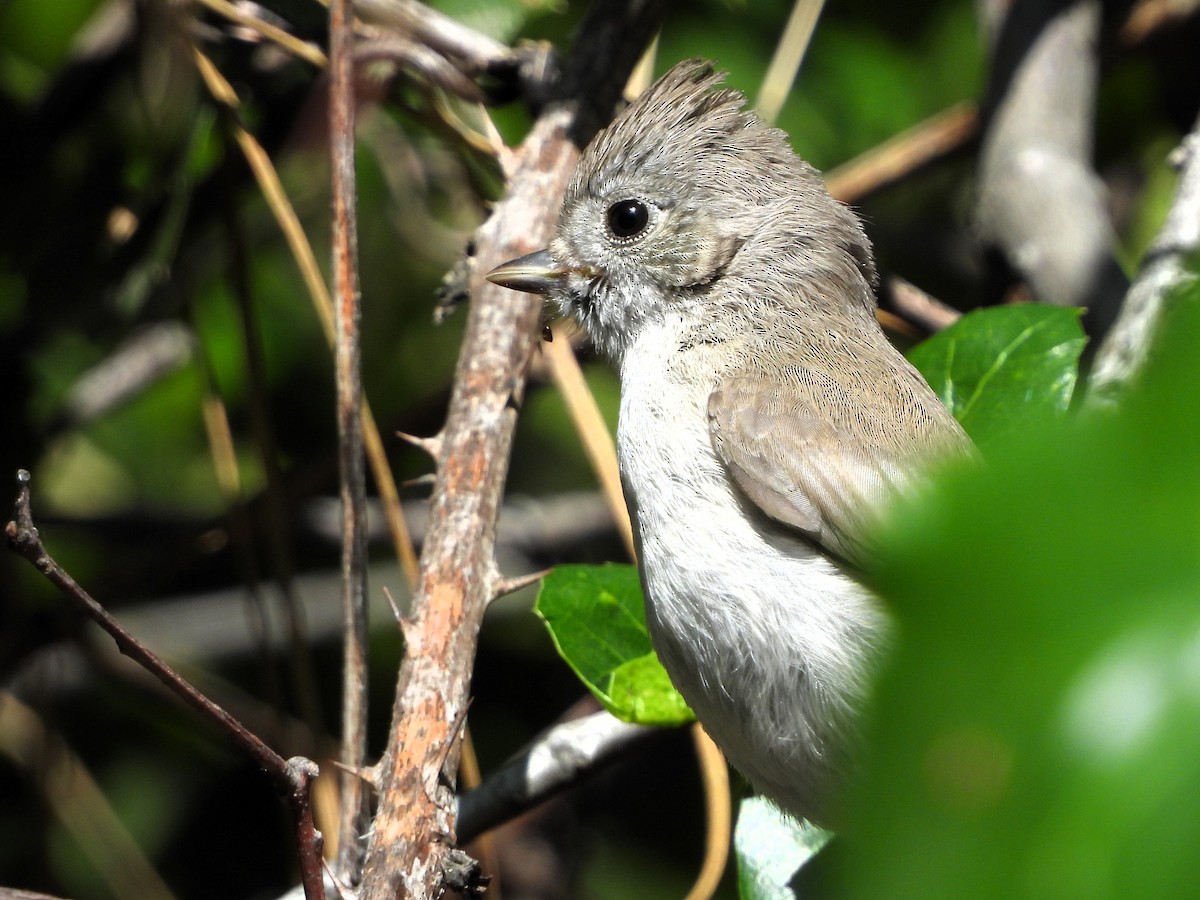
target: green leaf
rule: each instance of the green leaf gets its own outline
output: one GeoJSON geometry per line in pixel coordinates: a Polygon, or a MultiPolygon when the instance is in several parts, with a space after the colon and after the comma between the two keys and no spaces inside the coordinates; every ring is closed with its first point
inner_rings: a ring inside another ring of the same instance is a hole
{"type": "Polygon", "coordinates": [[[561,656],[608,710],[623,720],[644,724],[672,725],[690,722],[694,717],[655,656],[645,622],[644,600],[635,566],[610,564],[601,566],[571,565],[559,566],[544,579],[534,609],[546,624],[561,656]]]}
{"type": "Polygon", "coordinates": [[[1079,358],[1086,340],[1079,322],[1080,310],[1035,304],[1021,304],[974,311],[909,351],[909,358],[974,440],[985,451],[1022,433],[1035,421],[1058,418],[1068,409],[1077,379],[1079,358]]]}
{"type": "Polygon", "coordinates": [[[840,897],[1008,898],[1200,897],[1200,614],[1200,390],[1200,363],[1200,290],[1164,321],[1153,364],[1113,414],[1093,414],[1042,425],[975,472],[961,473],[924,501],[909,503],[881,543],[881,562],[872,579],[895,611],[900,639],[876,692],[872,741],[843,846],[840,897]]]}
{"type": "Polygon", "coordinates": [[[806,821],[790,817],[769,801],[758,796],[745,799],[740,805],[734,837],[734,849],[737,857],[739,895],[744,900],[797,900],[791,882],[796,872],[830,840],[833,834],[806,821]]]}

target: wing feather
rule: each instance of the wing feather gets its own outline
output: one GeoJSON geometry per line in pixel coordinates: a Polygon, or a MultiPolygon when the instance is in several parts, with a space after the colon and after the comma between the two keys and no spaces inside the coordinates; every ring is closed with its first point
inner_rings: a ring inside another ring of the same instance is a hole
{"type": "Polygon", "coordinates": [[[870,555],[869,528],[893,495],[912,486],[931,465],[949,456],[974,453],[969,438],[916,372],[905,364],[898,372],[881,366],[874,379],[859,371],[841,379],[802,365],[783,366],[773,372],[737,372],[724,379],[708,398],[708,419],[714,448],[741,492],[768,516],[795,529],[827,551],[857,565],[870,555]]]}

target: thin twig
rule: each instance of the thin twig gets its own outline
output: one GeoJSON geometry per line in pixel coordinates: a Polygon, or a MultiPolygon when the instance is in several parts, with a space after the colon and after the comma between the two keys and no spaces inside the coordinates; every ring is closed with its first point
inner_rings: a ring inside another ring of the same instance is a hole
{"type": "MultiPolygon", "coordinates": [[[[330,120],[333,270],[334,284],[335,363],[339,456],[339,486],[342,509],[342,569],[343,651],[341,762],[344,766],[359,768],[365,764],[367,699],[366,528],[364,450],[363,445],[360,323],[361,319],[357,259],[353,21],[349,0],[334,0],[330,8],[330,120]]],[[[361,839],[370,815],[361,779],[343,773],[336,874],[343,883],[357,883],[364,851],[361,839]]]]}
{"type": "Polygon", "coordinates": [[[30,562],[83,612],[111,636],[121,652],[142,666],[187,703],[224,731],[271,776],[287,798],[293,810],[300,853],[302,878],[309,900],[324,900],[321,866],[321,836],[313,824],[310,800],[310,783],[317,773],[317,765],[298,756],[286,761],[231,715],[204,695],[134,638],[47,553],[32,519],[30,473],[21,469],[17,474],[18,491],[12,519],[5,528],[10,548],[30,562]]]}
{"type": "MultiPolygon", "coordinates": [[[[330,347],[334,345],[333,303],[313,251],[297,215],[266,152],[254,137],[238,123],[231,130],[283,234],[297,266],[330,347]]],[[[408,582],[416,583],[418,565],[405,522],[400,512],[399,495],[388,462],[383,442],[368,401],[364,396],[363,403],[364,444],[373,479],[382,501],[396,554],[408,582]]],[[[236,117],[240,102],[234,89],[208,58],[198,48],[193,47],[194,61],[207,87],[217,101],[227,106],[236,117]]]]}

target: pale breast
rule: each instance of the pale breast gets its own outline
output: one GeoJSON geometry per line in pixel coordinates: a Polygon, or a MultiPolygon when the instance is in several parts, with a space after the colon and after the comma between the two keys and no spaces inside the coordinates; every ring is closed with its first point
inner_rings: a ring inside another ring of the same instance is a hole
{"type": "Polygon", "coordinates": [[[622,364],[622,396],[618,440],[622,479],[635,522],[652,638],[673,680],[730,759],[763,791],[794,812],[809,815],[819,812],[824,786],[842,753],[852,711],[862,697],[865,669],[883,623],[878,608],[867,592],[809,544],[756,513],[730,481],[711,444],[705,410],[710,386],[694,367],[680,366],[678,345],[668,325],[647,329],[628,350],[622,364]]]}

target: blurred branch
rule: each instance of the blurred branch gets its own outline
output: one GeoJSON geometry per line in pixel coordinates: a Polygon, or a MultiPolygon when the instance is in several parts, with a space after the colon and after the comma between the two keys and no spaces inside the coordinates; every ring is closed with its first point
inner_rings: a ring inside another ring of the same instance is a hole
{"type": "Polygon", "coordinates": [[[1092,142],[1101,21],[1101,0],[984,0],[984,19],[993,38],[992,69],[984,110],[985,129],[980,157],[977,220],[982,240],[1000,250],[1009,265],[1028,282],[1036,299],[1058,305],[1086,307],[1085,326],[1093,337],[1103,336],[1114,321],[1128,282],[1111,251],[1116,241],[1103,201],[1102,183],[1091,168],[1092,142]]]}
{"type": "MultiPolygon", "coordinates": [[[[0,753],[29,773],[44,795],[46,804],[119,900],[166,900],[174,896],[118,817],[85,765],[62,738],[48,730],[37,713],[8,693],[0,690],[0,753]]],[[[13,892],[0,888],[0,900],[22,896],[22,892],[13,892]]],[[[28,897],[43,897],[28,893],[28,897]]]]}
{"type": "Polygon", "coordinates": [[[1200,0],[1140,0],[1134,6],[1118,34],[1125,44],[1135,45],[1160,30],[1176,24],[1200,11],[1200,0]]]}
{"type": "Polygon", "coordinates": [[[302,876],[308,900],[323,900],[321,834],[314,828],[310,798],[310,786],[317,773],[316,765],[302,756],[285,760],[222,708],[216,705],[134,638],[47,553],[32,519],[30,496],[30,474],[22,469],[17,475],[18,489],[13,518],[5,529],[10,548],[31,563],[84,613],[110,635],[122,652],[155,676],[178,696],[225,732],[268,773],[288,800],[294,816],[302,876]]]}
{"type": "Polygon", "coordinates": [[[560,100],[547,105],[522,145],[507,158],[508,193],[476,235],[471,304],[439,455],[429,532],[422,557],[422,581],[405,631],[407,654],[399,675],[388,746],[375,774],[381,791],[360,892],[361,900],[391,900],[398,895],[414,900],[439,896],[448,888],[477,894],[482,884],[478,871],[451,847],[455,830],[453,779],[458,760],[459,727],[465,713],[479,624],[501,578],[493,556],[495,520],[508,462],[517,412],[524,395],[524,375],[536,338],[541,308],[537,298],[516,297],[481,280],[482,270],[542,245],[581,145],[611,116],[629,73],[661,19],[661,2],[633,2],[595,4],[581,30],[582,37],[562,82],[560,100]]]}
{"type": "Polygon", "coordinates": [[[754,106],[763,120],[771,123],[775,122],[791,90],[803,60],[824,5],[824,0],[794,0],[791,12],[766,72],[754,106]]]}
{"type": "Polygon", "coordinates": [[[1191,131],[1169,160],[1180,172],[1176,194],[1163,226],[1148,250],[1115,324],[1099,348],[1088,384],[1088,403],[1094,406],[1111,405],[1145,365],[1171,301],[1181,286],[1196,280],[1200,256],[1200,121],[1199,117],[1191,131]]]}
{"type": "Polygon", "coordinates": [[[517,53],[506,45],[468,27],[443,13],[415,0],[355,0],[355,11],[366,23],[383,27],[390,31],[410,37],[412,41],[426,46],[441,55],[460,62],[469,74],[477,74],[514,64],[518,57],[517,53]]]}
{"type": "Polygon", "coordinates": [[[731,838],[732,808],[728,765],[724,756],[698,721],[691,725],[691,732],[705,789],[707,825],[704,860],[695,882],[684,900],[707,900],[715,894],[727,864],[731,838]]]}
{"type": "Polygon", "coordinates": [[[662,729],[623,722],[604,710],[551,727],[516,757],[487,778],[479,788],[463,795],[458,801],[458,841],[466,843],[570,787],[641,742],[662,733],[662,729]]]}
{"type": "Polygon", "coordinates": [[[180,322],[164,321],[147,325],[132,334],[105,359],[82,374],[71,388],[64,404],[64,425],[83,425],[98,419],[137,397],[141,392],[167,375],[187,364],[195,349],[194,333],[180,322]]]}
{"type": "Polygon", "coordinates": [[[263,18],[253,15],[245,10],[258,4],[235,3],[224,0],[197,0],[203,5],[218,14],[273,42],[299,58],[323,70],[328,64],[328,59],[319,47],[309,42],[301,40],[280,27],[263,18]]]}
{"type": "Polygon", "coordinates": [[[543,103],[557,74],[556,64],[544,45],[530,42],[510,47],[466,26],[443,13],[415,0],[356,0],[355,11],[363,23],[359,30],[363,37],[358,50],[364,58],[386,58],[421,75],[426,81],[450,93],[475,102],[505,102],[520,96],[536,109],[543,103]],[[493,81],[483,88],[474,82],[481,75],[488,75],[493,81]]]}
{"type": "MultiPolygon", "coordinates": [[[[176,667],[190,668],[198,678],[208,678],[211,671],[227,663],[241,664],[264,651],[258,636],[245,629],[245,587],[235,585],[205,592],[178,594],[122,607],[123,625],[176,667]]],[[[579,547],[614,541],[615,535],[609,505],[599,492],[573,492],[538,498],[510,498],[502,508],[497,526],[496,551],[508,571],[522,571],[550,559],[579,555],[579,547]]],[[[57,644],[33,654],[9,675],[8,687],[26,699],[51,684],[55,697],[87,688],[90,675],[70,645],[57,644]]],[[[331,567],[296,574],[293,591],[299,604],[295,616],[305,622],[307,639],[313,645],[331,643],[341,632],[341,615],[334,602],[340,588],[339,572],[331,567]]],[[[124,518],[76,518],[46,517],[41,524],[75,532],[104,533],[117,542],[144,540],[145,534],[194,534],[205,529],[205,522],[156,519],[134,522],[124,518]]],[[[301,517],[322,541],[340,542],[341,502],[332,497],[315,499],[302,510],[301,517]]],[[[280,603],[266,604],[265,638],[271,654],[285,651],[294,644],[288,610],[280,603]]],[[[382,561],[371,566],[370,581],[391,586],[401,610],[409,607],[409,596],[403,592],[402,573],[395,564],[382,561]]],[[[368,597],[373,631],[391,630],[393,618],[383,593],[374,590],[368,597]]],[[[427,501],[413,501],[405,505],[418,541],[422,541],[427,521],[427,501]]],[[[368,502],[372,538],[387,543],[388,534],[377,505],[368,502]]],[[[492,606],[491,615],[525,615],[524,607],[492,606]]]]}
{"type": "Polygon", "coordinates": [[[833,196],[845,203],[853,203],[904,178],[962,148],[977,134],[978,114],[973,104],[964,102],[950,107],[835,168],[825,174],[826,187],[833,196]]]}
{"type": "Polygon", "coordinates": [[[917,326],[925,334],[931,334],[943,330],[958,320],[963,315],[960,311],[947,305],[901,277],[893,276],[885,278],[881,286],[881,309],[889,311],[904,321],[917,326]]]}
{"type": "MultiPolygon", "coordinates": [[[[340,761],[347,767],[362,768],[366,757],[368,687],[367,683],[366,538],[365,483],[363,436],[360,325],[361,321],[356,214],[354,41],[351,0],[333,0],[330,9],[330,118],[333,276],[336,301],[334,306],[336,386],[339,460],[339,486],[342,509],[342,559],[343,663],[341,744],[340,761]]],[[[336,870],[339,880],[349,884],[358,882],[364,850],[361,839],[369,818],[368,800],[361,779],[343,771],[341,778],[340,818],[336,870]]]]}

